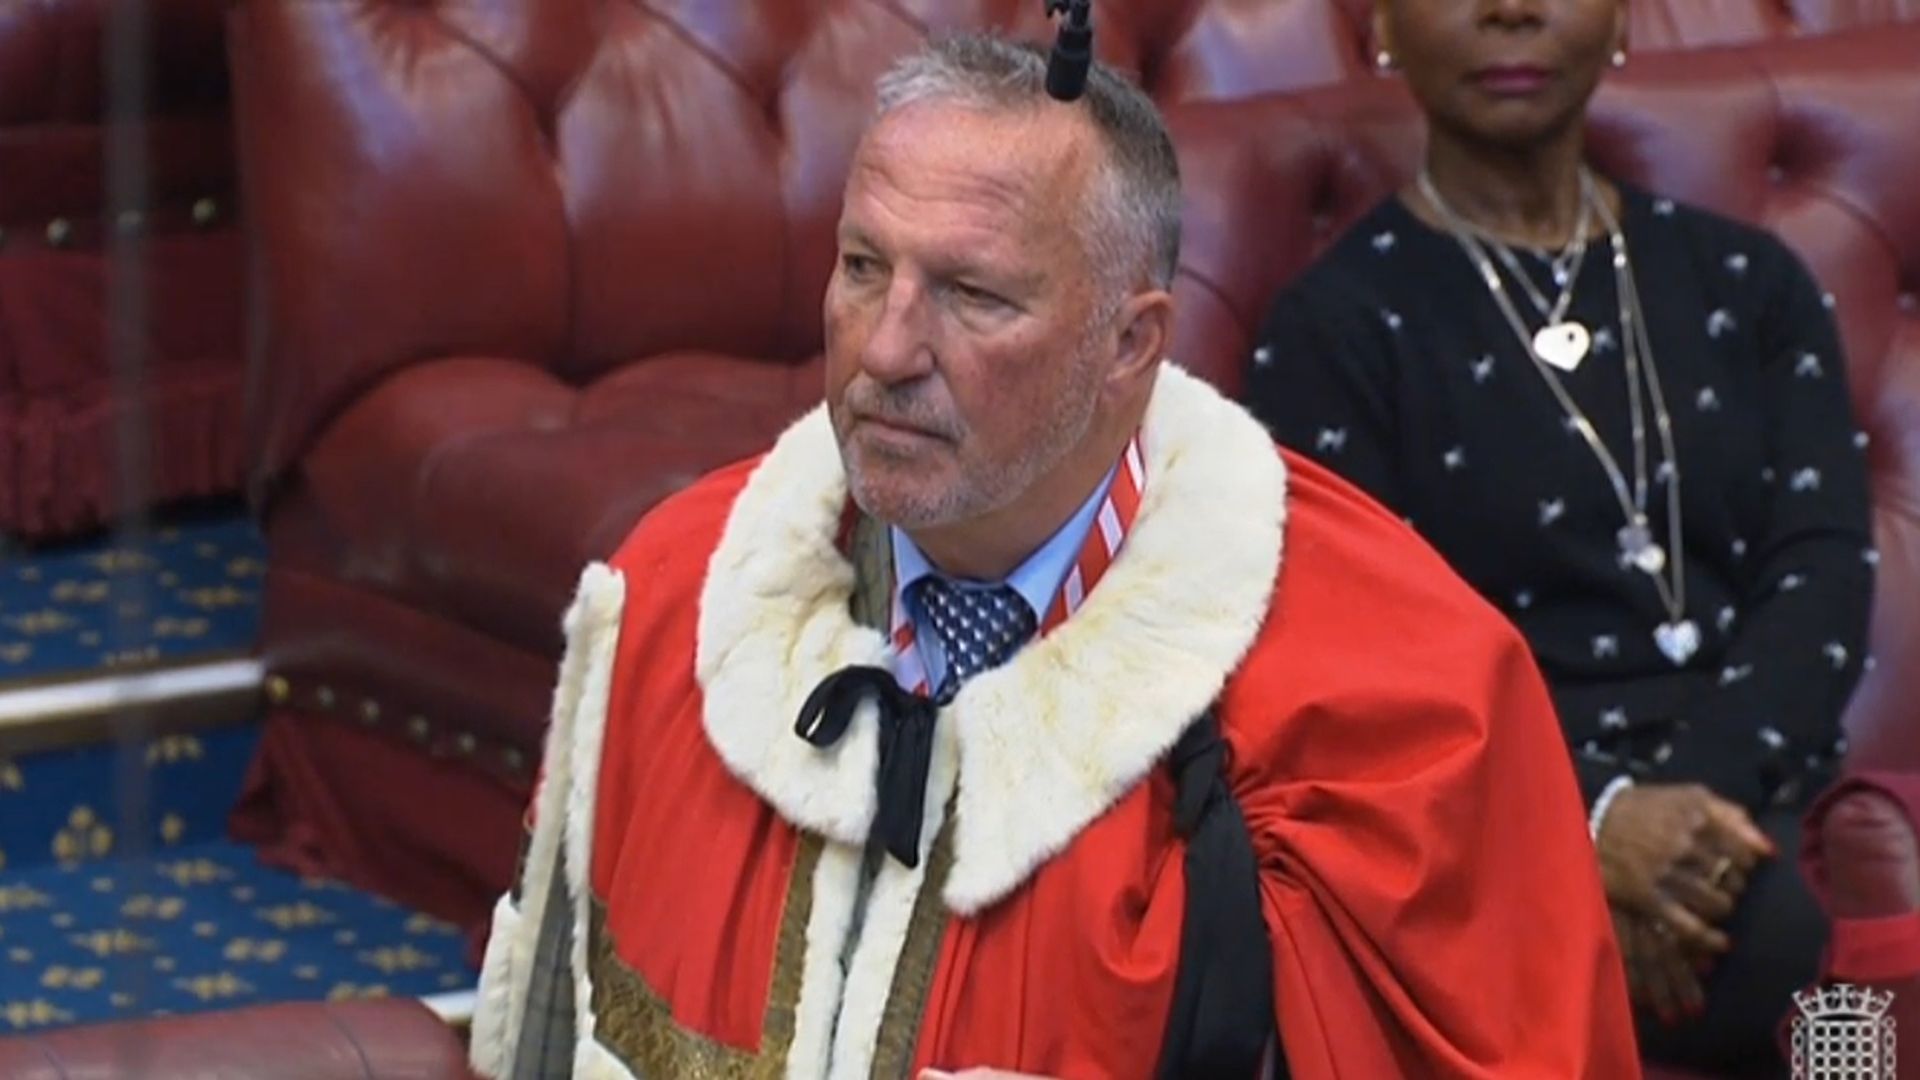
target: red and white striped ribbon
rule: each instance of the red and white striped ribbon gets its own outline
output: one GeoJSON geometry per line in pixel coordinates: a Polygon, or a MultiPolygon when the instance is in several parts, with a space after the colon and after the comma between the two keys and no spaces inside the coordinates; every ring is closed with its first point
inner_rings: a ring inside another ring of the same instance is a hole
{"type": "MultiPolygon", "coordinates": [[[[1040,635],[1049,633],[1075,613],[1115,559],[1136,517],[1147,477],[1137,434],[1129,442],[1082,547],[1040,625],[1040,635]]],[[[917,645],[915,623],[906,609],[900,590],[896,590],[892,606],[891,637],[894,654],[892,667],[900,684],[923,696],[931,692],[925,664],[917,645]]]]}

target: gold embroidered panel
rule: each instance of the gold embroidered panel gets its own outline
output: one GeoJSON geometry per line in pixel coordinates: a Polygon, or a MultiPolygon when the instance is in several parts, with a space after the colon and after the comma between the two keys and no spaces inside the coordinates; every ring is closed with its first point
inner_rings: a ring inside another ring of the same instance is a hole
{"type": "Polygon", "coordinates": [[[616,954],[607,928],[605,907],[597,897],[591,899],[588,952],[596,1038],[647,1080],[769,1080],[783,1076],[793,1036],[803,968],[806,930],[811,914],[813,878],[824,841],[813,834],[802,834],[781,920],[759,1049],[736,1048],[684,1028],[674,1020],[670,1005],[616,954]]]}

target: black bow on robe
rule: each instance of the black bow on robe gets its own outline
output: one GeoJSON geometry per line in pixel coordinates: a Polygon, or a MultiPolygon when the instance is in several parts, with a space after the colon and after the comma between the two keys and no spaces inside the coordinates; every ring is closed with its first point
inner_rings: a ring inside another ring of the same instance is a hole
{"type": "Polygon", "coordinates": [[[874,698],[879,710],[879,748],[876,775],[876,810],[872,834],[878,837],[892,856],[909,869],[919,865],[925,794],[938,709],[937,702],[902,689],[891,672],[880,667],[852,666],[830,675],[815,688],[802,707],[794,731],[816,748],[830,748],[845,734],[860,704],[874,698]]]}
{"type": "MultiPolygon", "coordinates": [[[[1258,883],[1258,860],[1244,816],[1226,781],[1229,750],[1211,708],[1186,729],[1165,760],[1176,781],[1174,816],[1177,833],[1185,840],[1186,901],[1175,993],[1156,1077],[1189,1080],[1252,1077],[1265,1062],[1277,1080],[1289,1072],[1274,1026],[1271,942],[1265,926],[1258,883]]],[[[804,702],[794,731],[817,749],[830,748],[845,734],[859,705],[872,697],[880,711],[874,834],[905,867],[918,867],[925,793],[939,703],[901,689],[890,670],[856,665],[827,676],[804,702]]]]}

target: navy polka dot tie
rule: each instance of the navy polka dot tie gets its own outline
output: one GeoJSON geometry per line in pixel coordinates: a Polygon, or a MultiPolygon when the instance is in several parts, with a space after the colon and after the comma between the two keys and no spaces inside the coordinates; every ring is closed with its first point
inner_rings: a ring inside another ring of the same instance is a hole
{"type": "Polygon", "coordinates": [[[1012,586],[962,587],[931,574],[910,587],[943,649],[947,672],[934,699],[943,705],[951,700],[965,681],[1008,660],[1034,633],[1038,620],[1027,602],[1012,586]]]}

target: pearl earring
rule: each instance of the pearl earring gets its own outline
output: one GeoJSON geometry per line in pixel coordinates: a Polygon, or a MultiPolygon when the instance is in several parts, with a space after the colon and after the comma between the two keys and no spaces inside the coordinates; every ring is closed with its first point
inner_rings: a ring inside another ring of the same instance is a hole
{"type": "Polygon", "coordinates": [[[1612,66],[1617,69],[1625,66],[1627,62],[1627,52],[1623,49],[1616,49],[1612,55],[1611,62],[1612,66]]]}
{"type": "Polygon", "coordinates": [[[1378,70],[1383,71],[1390,71],[1393,67],[1393,58],[1391,53],[1383,47],[1376,55],[1375,59],[1378,70]]]}

